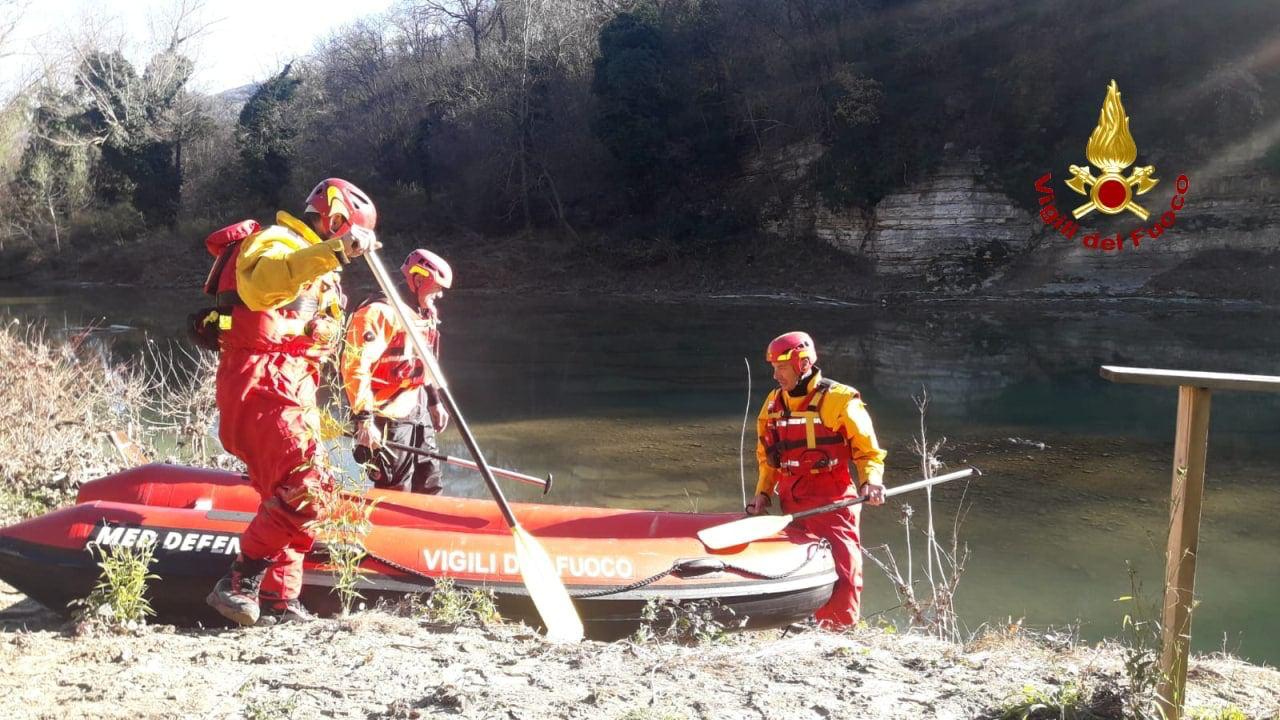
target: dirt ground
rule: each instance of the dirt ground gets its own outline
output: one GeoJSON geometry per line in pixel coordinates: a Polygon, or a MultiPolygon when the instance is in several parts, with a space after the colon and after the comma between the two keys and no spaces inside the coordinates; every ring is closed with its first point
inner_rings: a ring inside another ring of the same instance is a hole
{"type": "MultiPolygon", "coordinates": [[[[202,630],[155,626],[130,634],[76,634],[73,628],[6,586],[0,597],[0,715],[6,718],[503,718],[607,718],[613,720],[667,720],[703,718],[985,718],[1026,699],[1029,687],[1051,694],[1080,686],[1097,718],[1119,718],[1124,690],[1123,647],[1112,645],[1093,647],[1006,632],[987,636],[964,647],[921,636],[871,628],[838,635],[806,628],[735,635],[698,646],[630,641],[553,646],[522,625],[446,626],[378,610],[308,624],[238,630],[202,630]]],[[[1193,660],[1187,706],[1208,718],[1232,707],[1250,718],[1280,718],[1280,672],[1210,655],[1193,660]]]]}

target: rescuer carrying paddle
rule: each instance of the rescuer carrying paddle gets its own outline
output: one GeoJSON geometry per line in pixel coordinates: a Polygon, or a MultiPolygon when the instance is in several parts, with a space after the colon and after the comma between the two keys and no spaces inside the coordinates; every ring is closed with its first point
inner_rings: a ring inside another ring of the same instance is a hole
{"type": "MultiPolygon", "coordinates": [[[[783,512],[790,514],[864,494],[871,506],[884,503],[883,471],[886,452],[879,447],[871,419],[856,389],[824,378],[816,365],[817,355],[813,339],[805,332],[789,332],[774,339],[767,347],[766,359],[773,367],[773,376],[780,387],[769,394],[757,418],[759,477],[756,495],[746,509],[751,515],[762,513],[776,490],[783,512]],[[855,464],[860,482],[850,473],[849,463],[855,464]]],[[[833,628],[851,627],[858,622],[862,581],[859,527],[860,504],[795,520],[795,524],[804,531],[830,542],[838,576],[831,599],[814,614],[821,625],[833,628]]]]}
{"type": "Polygon", "coordinates": [[[272,621],[307,620],[312,617],[299,601],[303,557],[316,538],[310,523],[316,516],[313,492],[332,487],[334,481],[325,464],[316,397],[321,367],[340,337],[344,302],[337,273],[352,259],[376,247],[376,209],[366,194],[346,180],[331,178],[318,183],[307,198],[302,220],[280,210],[276,224],[253,232],[240,240],[234,262],[234,288],[227,302],[232,312],[218,332],[220,355],[215,386],[222,446],[245,463],[250,481],[263,500],[240,539],[240,554],[206,599],[209,605],[239,625],[252,625],[264,617],[272,621]]]}

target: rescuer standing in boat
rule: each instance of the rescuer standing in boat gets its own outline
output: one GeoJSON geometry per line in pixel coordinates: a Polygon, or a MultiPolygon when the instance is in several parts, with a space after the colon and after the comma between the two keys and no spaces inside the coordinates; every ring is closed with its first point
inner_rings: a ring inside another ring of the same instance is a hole
{"type": "MultiPolygon", "coordinates": [[[[352,316],[347,330],[341,367],[355,433],[352,456],[364,466],[375,487],[433,494],[440,492],[441,466],[432,457],[383,446],[388,441],[437,454],[436,433],[444,431],[450,417],[435,386],[427,383],[423,360],[416,357],[408,336],[388,298],[378,293],[362,303],[352,316]]],[[[409,255],[400,269],[418,307],[420,329],[434,356],[439,357],[439,317],[435,302],[452,283],[452,272],[448,263],[436,253],[418,248],[409,255]]]]}
{"type": "Polygon", "coordinates": [[[245,462],[251,482],[263,500],[240,539],[240,554],[206,600],[222,615],[244,626],[263,619],[275,622],[312,619],[300,601],[303,555],[313,546],[314,534],[307,524],[316,517],[311,492],[334,484],[323,457],[316,394],[321,367],[341,335],[344,299],[337,275],[343,265],[375,247],[376,209],[366,194],[345,180],[330,178],[319,183],[308,196],[302,220],[282,211],[277,213],[277,224],[257,231],[243,240],[235,264],[236,295],[229,327],[222,328],[216,386],[220,441],[226,450],[245,462]]]}
{"type": "MultiPolygon", "coordinates": [[[[790,514],[865,494],[870,505],[881,505],[884,501],[882,480],[886,451],[880,448],[866,407],[856,389],[824,378],[816,365],[817,353],[812,338],[805,332],[789,332],[774,339],[767,347],[766,358],[773,368],[773,376],[780,387],[769,394],[757,419],[759,476],[757,493],[746,509],[752,515],[764,512],[774,491],[779,496],[782,512],[790,514]],[[858,480],[850,473],[849,463],[856,465],[858,480]]],[[[814,614],[821,626],[837,629],[855,625],[859,620],[862,567],[859,528],[860,505],[855,505],[795,521],[800,530],[830,541],[838,578],[829,601],[814,614]]]]}

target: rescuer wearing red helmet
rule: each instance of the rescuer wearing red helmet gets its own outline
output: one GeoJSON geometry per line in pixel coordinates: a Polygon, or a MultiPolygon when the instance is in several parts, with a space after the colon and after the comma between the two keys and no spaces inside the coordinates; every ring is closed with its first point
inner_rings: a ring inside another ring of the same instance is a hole
{"type": "Polygon", "coordinates": [[[333,486],[319,439],[319,413],[316,396],[321,367],[340,337],[344,304],[338,274],[344,264],[375,247],[376,208],[365,193],[345,180],[330,178],[319,183],[307,197],[303,219],[278,211],[275,224],[252,233],[242,241],[235,262],[235,284],[230,322],[219,334],[220,357],[216,385],[220,440],[226,450],[245,462],[251,482],[263,500],[240,539],[240,551],[227,576],[219,581],[206,600],[222,615],[242,625],[268,621],[308,620],[311,616],[300,603],[303,555],[313,546],[314,534],[308,523],[316,517],[312,492],[333,486]]]}
{"type": "MultiPolygon", "coordinates": [[[[440,464],[429,457],[383,446],[388,441],[437,453],[436,434],[444,430],[450,418],[435,386],[429,383],[422,360],[416,357],[412,344],[388,298],[378,293],[364,301],[353,314],[347,329],[341,368],[355,432],[353,456],[362,464],[376,487],[432,494],[440,492],[440,464]]],[[[436,358],[439,354],[439,317],[435,302],[452,285],[453,275],[449,264],[436,253],[418,248],[408,255],[400,270],[420,312],[419,327],[436,358]]]]}
{"type": "MultiPolygon", "coordinates": [[[[879,447],[871,419],[857,389],[823,378],[816,365],[817,355],[813,339],[805,332],[788,332],[774,339],[767,347],[766,359],[773,367],[773,376],[779,386],[768,395],[757,421],[759,476],[756,495],[746,509],[751,514],[760,514],[770,503],[770,495],[777,491],[783,512],[789,514],[865,494],[869,505],[883,504],[883,471],[886,452],[879,447]],[[850,461],[857,467],[858,482],[849,470],[850,461]]],[[[830,541],[838,577],[830,600],[814,614],[822,626],[839,629],[857,624],[862,583],[858,504],[854,506],[797,520],[798,529],[830,541]]]]}

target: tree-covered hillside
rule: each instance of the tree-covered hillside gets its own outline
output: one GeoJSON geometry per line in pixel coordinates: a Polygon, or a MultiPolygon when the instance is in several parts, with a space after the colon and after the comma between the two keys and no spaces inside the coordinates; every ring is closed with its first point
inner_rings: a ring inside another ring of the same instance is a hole
{"type": "Polygon", "coordinates": [[[643,256],[656,243],[674,253],[749,237],[799,188],[834,206],[868,206],[935,167],[947,146],[978,151],[1012,195],[1033,202],[1025,187],[1041,173],[1080,163],[1109,81],[1118,80],[1143,160],[1171,170],[1194,168],[1245,151],[1261,167],[1280,172],[1276,98],[1280,89],[1280,4],[1242,0],[1195,3],[1168,1],[1036,0],[1014,3],[966,0],[402,0],[384,14],[369,17],[321,41],[315,54],[278,69],[235,114],[185,88],[192,69],[183,34],[138,68],[113,47],[69,47],[70,61],[10,103],[3,115],[3,249],[35,260],[85,246],[129,242],[173,227],[206,228],[278,207],[293,208],[318,178],[340,174],[365,187],[381,203],[383,229],[467,232],[529,238],[550,235],[643,256]],[[777,162],[800,148],[817,148],[818,161],[799,179],[777,162]]]}

